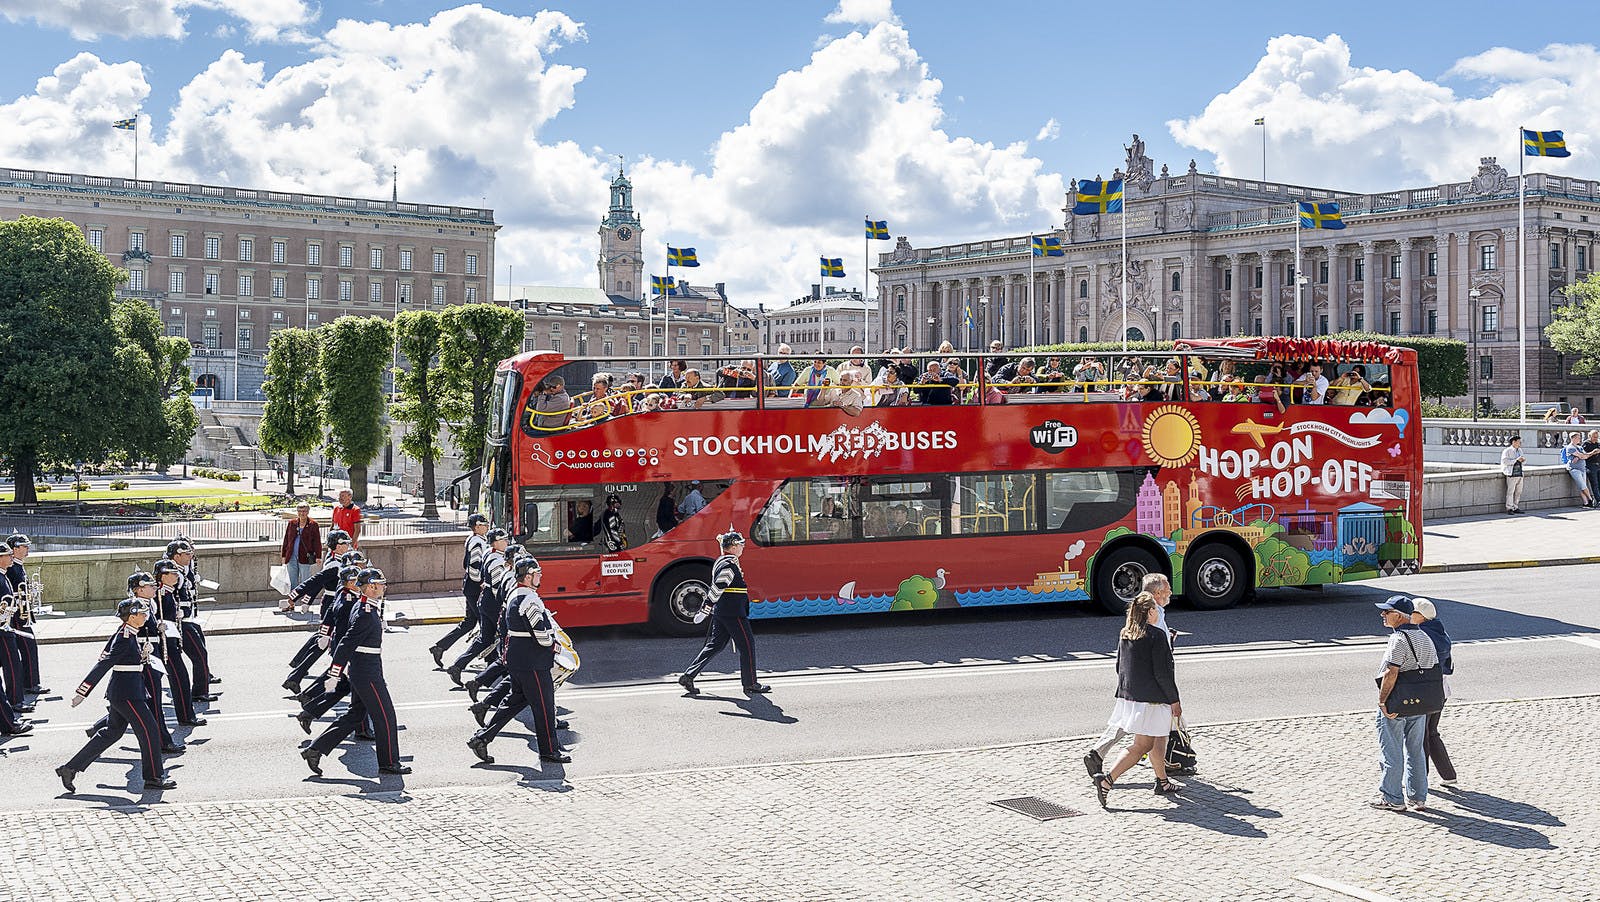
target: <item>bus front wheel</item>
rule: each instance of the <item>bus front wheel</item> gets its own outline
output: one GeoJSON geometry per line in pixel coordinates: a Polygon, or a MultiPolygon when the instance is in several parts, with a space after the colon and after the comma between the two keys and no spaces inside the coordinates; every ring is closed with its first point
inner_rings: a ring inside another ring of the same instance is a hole
{"type": "Polygon", "coordinates": [[[703,623],[695,623],[694,618],[702,606],[709,603],[711,570],[708,566],[701,564],[682,565],[667,573],[657,585],[652,600],[650,612],[650,625],[658,631],[668,635],[682,637],[705,634],[707,626],[703,623]]]}
{"type": "Polygon", "coordinates": [[[1249,590],[1252,579],[1240,554],[1233,548],[1221,543],[1209,543],[1198,549],[1190,549],[1184,564],[1184,598],[1191,606],[1203,610],[1214,610],[1231,607],[1239,603],[1249,590]]]}
{"type": "Polygon", "coordinates": [[[1096,562],[1093,578],[1091,597],[1095,604],[1108,614],[1124,614],[1129,604],[1142,590],[1143,579],[1147,574],[1163,572],[1157,560],[1151,553],[1136,545],[1126,544],[1114,549],[1096,562]]]}

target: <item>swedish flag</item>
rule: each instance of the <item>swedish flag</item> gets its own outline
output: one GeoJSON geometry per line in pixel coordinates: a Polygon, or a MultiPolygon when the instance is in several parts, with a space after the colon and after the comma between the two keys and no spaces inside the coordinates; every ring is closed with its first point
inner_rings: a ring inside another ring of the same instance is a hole
{"type": "Polygon", "coordinates": [[[674,277],[668,276],[664,277],[651,275],[651,289],[654,294],[661,295],[665,294],[669,295],[676,294],[676,283],[674,277]]]}
{"type": "Polygon", "coordinates": [[[820,266],[821,276],[825,278],[830,277],[842,277],[846,275],[842,264],[842,258],[836,258],[820,257],[820,266]]]}
{"type": "Polygon", "coordinates": [[[1076,214],[1087,214],[1121,212],[1123,208],[1123,179],[1118,179],[1105,180],[1080,181],[1078,187],[1072,212],[1076,214]]]}
{"type": "Polygon", "coordinates": [[[963,321],[964,327],[970,330],[974,328],[974,324],[970,307],[970,302],[963,302],[963,321]]]}
{"type": "Polygon", "coordinates": [[[869,218],[865,220],[865,236],[867,239],[880,240],[890,240],[890,236],[886,220],[880,220],[876,221],[869,218]]]}
{"type": "Polygon", "coordinates": [[[1522,139],[1525,155],[1562,158],[1571,156],[1565,142],[1563,131],[1558,130],[1544,131],[1535,131],[1522,129],[1522,139]]]}
{"type": "Polygon", "coordinates": [[[128,118],[117,120],[112,123],[112,127],[117,129],[132,130],[136,128],[137,122],[137,117],[128,118]]]}
{"type": "Polygon", "coordinates": [[[1032,250],[1033,256],[1040,256],[1055,257],[1064,256],[1064,251],[1062,247],[1060,238],[1051,236],[1035,236],[1032,240],[1032,250]]]}
{"type": "Polygon", "coordinates": [[[1338,202],[1298,202],[1299,226],[1305,229],[1316,229],[1339,230],[1345,228],[1338,202]]]}
{"type": "Polygon", "coordinates": [[[668,266],[699,267],[695,248],[675,248],[668,246],[668,266]]]}

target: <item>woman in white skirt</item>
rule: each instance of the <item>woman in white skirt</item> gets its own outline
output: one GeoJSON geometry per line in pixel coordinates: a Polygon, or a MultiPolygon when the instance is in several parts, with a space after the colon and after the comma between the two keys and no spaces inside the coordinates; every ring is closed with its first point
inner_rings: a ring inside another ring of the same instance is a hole
{"type": "Polygon", "coordinates": [[[1117,660],[1118,687],[1116,694],[1118,700],[1107,724],[1133,735],[1133,742],[1108,773],[1098,773],[1093,778],[1100,804],[1106,808],[1109,793],[1117,779],[1148,753],[1155,776],[1154,793],[1163,795],[1180,791],[1181,785],[1167,778],[1165,763],[1165,746],[1174,718],[1182,713],[1176,681],[1173,654],[1167,632],[1156,627],[1159,607],[1150,592],[1142,592],[1130,604],[1125,625],[1120,635],[1117,660]]]}

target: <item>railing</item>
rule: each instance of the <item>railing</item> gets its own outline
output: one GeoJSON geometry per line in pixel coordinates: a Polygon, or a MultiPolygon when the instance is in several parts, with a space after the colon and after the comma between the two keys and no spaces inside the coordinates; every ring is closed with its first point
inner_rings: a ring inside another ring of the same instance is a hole
{"type": "MultiPolygon", "coordinates": [[[[22,516],[8,518],[8,527],[36,539],[63,538],[164,542],[183,536],[199,543],[274,541],[281,539],[287,519],[280,517],[261,517],[155,522],[139,519],[107,517],[63,517],[22,516]]],[[[361,532],[362,537],[394,537],[456,532],[464,527],[452,520],[426,520],[418,518],[375,518],[362,521],[361,532]]]]}

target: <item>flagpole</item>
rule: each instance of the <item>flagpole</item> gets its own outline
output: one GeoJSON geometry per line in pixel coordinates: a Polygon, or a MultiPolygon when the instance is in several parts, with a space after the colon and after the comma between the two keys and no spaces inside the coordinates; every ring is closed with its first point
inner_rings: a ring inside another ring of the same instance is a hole
{"type": "MultiPolygon", "coordinates": [[[[870,259],[870,244],[871,238],[866,236],[866,230],[864,229],[863,283],[862,296],[864,311],[863,346],[869,354],[872,350],[870,339],[870,309],[867,294],[869,286],[870,274],[868,263],[870,259]]],[[[864,220],[870,220],[870,216],[864,216],[864,220]]]]}
{"type": "Polygon", "coordinates": [[[1267,177],[1267,126],[1264,116],[1262,122],[1262,181],[1265,182],[1267,177]]]}
{"type": "MultiPolygon", "coordinates": [[[[673,356],[669,351],[671,344],[670,318],[671,314],[670,301],[670,284],[664,284],[662,294],[664,305],[664,331],[663,352],[669,361],[673,356]]],[[[670,279],[671,265],[670,245],[666,245],[669,249],[666,256],[666,278],[670,279]]],[[[664,373],[670,372],[670,364],[664,362],[664,373]]]]}
{"type": "Polygon", "coordinates": [[[1300,209],[1297,201],[1295,208],[1294,226],[1295,234],[1294,291],[1296,324],[1293,337],[1299,338],[1302,334],[1301,307],[1302,302],[1301,293],[1302,262],[1301,237],[1302,226],[1300,218],[1300,209]]]}
{"type": "Polygon", "coordinates": [[[1127,242],[1127,202],[1124,183],[1124,195],[1120,202],[1121,230],[1121,280],[1120,284],[1122,331],[1121,342],[1123,354],[1127,353],[1127,335],[1128,331],[1127,310],[1127,273],[1128,265],[1127,242]]]}
{"type": "Polygon", "coordinates": [[[1517,299],[1519,371],[1519,419],[1525,420],[1527,416],[1527,371],[1525,306],[1526,302],[1526,274],[1524,246],[1526,228],[1525,219],[1525,165],[1526,149],[1524,145],[1524,129],[1519,125],[1517,135],[1517,145],[1519,164],[1518,191],[1517,272],[1517,299]]]}
{"type": "Polygon", "coordinates": [[[138,115],[136,112],[134,123],[134,180],[139,181],[139,138],[138,115]]]}
{"type": "Polygon", "coordinates": [[[1035,236],[1030,235],[1029,246],[1029,257],[1030,265],[1029,280],[1026,295],[1029,331],[1027,338],[1029,344],[1036,343],[1036,320],[1034,299],[1033,295],[1035,278],[1035,253],[1033,247],[1035,236]]]}

